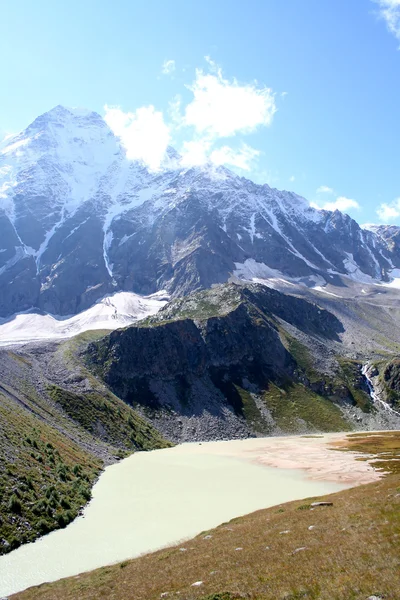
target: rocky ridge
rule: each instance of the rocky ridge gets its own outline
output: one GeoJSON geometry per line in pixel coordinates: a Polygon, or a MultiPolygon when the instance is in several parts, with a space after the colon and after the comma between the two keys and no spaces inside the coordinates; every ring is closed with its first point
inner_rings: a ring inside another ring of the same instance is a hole
{"type": "Polygon", "coordinates": [[[24,132],[4,141],[0,147],[0,230],[2,241],[0,252],[0,316],[6,317],[16,312],[39,309],[55,315],[72,315],[88,308],[101,298],[117,291],[128,291],[147,296],[163,289],[175,297],[238,277],[243,279],[290,278],[311,287],[340,282],[343,277],[368,283],[390,281],[400,264],[394,233],[361,229],[353,219],[343,213],[316,210],[297,194],[254,183],[222,167],[211,166],[183,168],[176,152],[170,148],[160,172],[151,172],[144,165],[127,159],[124,148],[99,114],[59,106],[37,118],[24,132]]]}
{"type": "Polygon", "coordinates": [[[333,314],[310,302],[256,284],[244,286],[227,284],[171,301],[158,314],[130,327],[116,331],[89,345],[86,354],[87,366],[118,396],[152,421],[159,430],[175,441],[199,440],[254,435],[346,429],[356,427],[374,428],[383,418],[370,399],[367,381],[361,372],[362,363],[349,357],[341,341],[344,326],[333,314]]]}

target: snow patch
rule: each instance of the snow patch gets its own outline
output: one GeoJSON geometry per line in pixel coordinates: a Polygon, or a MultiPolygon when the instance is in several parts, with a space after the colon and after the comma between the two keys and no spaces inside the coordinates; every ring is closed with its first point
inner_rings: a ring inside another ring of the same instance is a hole
{"type": "Polygon", "coordinates": [[[259,263],[251,258],[242,263],[235,263],[236,270],[234,272],[234,276],[235,276],[246,281],[264,280],[273,279],[284,279],[285,277],[281,271],[277,270],[269,267],[263,263],[259,263]]]}
{"type": "Polygon", "coordinates": [[[313,290],[324,293],[331,296],[339,298],[342,298],[342,296],[340,296],[332,292],[330,292],[327,290],[322,286],[315,286],[313,289],[313,290]]]}
{"type": "Polygon", "coordinates": [[[49,314],[25,313],[20,313],[8,319],[0,319],[0,346],[5,346],[33,341],[68,338],[86,331],[103,329],[112,330],[127,326],[148,316],[156,314],[168,301],[168,297],[165,291],[160,291],[153,295],[144,297],[130,292],[120,292],[102,299],[89,309],[71,317],[62,317],[49,314]]]}
{"type": "Polygon", "coordinates": [[[382,283],[381,285],[385,286],[383,287],[388,287],[396,289],[400,289],[400,269],[394,268],[396,269],[393,269],[388,273],[391,278],[391,281],[387,283],[382,283]]]}
{"type": "Polygon", "coordinates": [[[369,284],[378,283],[371,276],[365,273],[359,268],[357,264],[354,260],[353,254],[346,252],[347,258],[343,260],[344,266],[348,274],[352,280],[362,283],[371,283],[369,284]]]}
{"type": "Polygon", "coordinates": [[[0,269],[0,275],[12,267],[18,262],[22,259],[27,257],[31,255],[31,253],[23,246],[17,246],[19,247],[15,247],[15,252],[14,256],[9,259],[0,269]]]}

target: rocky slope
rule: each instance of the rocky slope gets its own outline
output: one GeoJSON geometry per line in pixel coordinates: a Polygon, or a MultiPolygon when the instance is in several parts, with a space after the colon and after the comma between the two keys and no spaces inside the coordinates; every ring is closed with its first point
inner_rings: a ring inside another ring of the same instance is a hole
{"type": "Polygon", "coordinates": [[[23,350],[0,350],[0,554],[7,552],[52,530],[65,526],[76,517],[80,509],[91,497],[91,487],[103,466],[116,461],[127,452],[165,447],[167,443],[156,430],[129,407],[92,379],[88,380],[75,357],[75,342],[61,347],[56,345],[38,346],[23,350]],[[51,376],[46,366],[51,361],[51,376]]]}
{"type": "MultiPolygon", "coordinates": [[[[397,413],[398,381],[398,361],[375,356],[374,368],[363,370],[368,358],[364,351],[355,355],[347,331],[357,329],[356,308],[341,301],[338,316],[312,302],[282,293],[262,285],[239,285],[230,283],[172,300],[156,314],[129,327],[112,332],[89,332],[67,341],[39,342],[0,349],[0,552],[5,552],[50,530],[67,525],[90,496],[90,487],[102,466],[116,460],[128,451],[161,447],[170,441],[190,441],[266,435],[357,429],[400,428],[400,417],[397,413]]],[[[394,319],[386,328],[397,332],[394,319]]],[[[375,331],[370,324],[365,334],[375,331]]]]}
{"type": "Polygon", "coordinates": [[[266,185],[257,185],[221,167],[182,168],[178,155],[171,148],[160,172],[151,172],[139,163],[127,160],[124,149],[100,116],[96,113],[58,106],[35,120],[26,130],[2,143],[0,152],[0,317],[33,308],[59,315],[75,314],[92,306],[98,299],[116,291],[128,291],[147,295],[165,289],[175,297],[228,280],[232,276],[248,279],[278,276],[293,278],[310,286],[339,282],[342,276],[368,282],[389,280],[395,267],[400,267],[400,258],[393,236],[361,229],[355,221],[342,213],[316,210],[295,193],[275,190],[266,185]]]}
{"type": "Polygon", "coordinates": [[[86,355],[87,364],[110,388],[116,395],[148,417],[165,435],[174,440],[209,439],[288,432],[340,430],[352,428],[354,424],[368,428],[377,425],[377,410],[370,399],[367,381],[361,372],[362,363],[348,357],[341,341],[343,326],[333,314],[307,301],[258,285],[242,286],[226,284],[172,301],[156,315],[131,327],[116,331],[89,345],[86,355]]]}

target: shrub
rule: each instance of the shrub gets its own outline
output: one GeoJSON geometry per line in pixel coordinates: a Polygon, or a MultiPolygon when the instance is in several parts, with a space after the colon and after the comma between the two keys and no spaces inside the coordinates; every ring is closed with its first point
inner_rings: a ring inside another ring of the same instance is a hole
{"type": "Polygon", "coordinates": [[[57,521],[60,528],[65,528],[68,523],[68,522],[63,514],[61,514],[57,517],[57,521]]]}
{"type": "Polygon", "coordinates": [[[15,513],[17,514],[21,514],[22,509],[22,505],[16,494],[12,494],[10,498],[8,507],[10,511],[15,513]]]}
{"type": "Polygon", "coordinates": [[[71,505],[68,499],[63,497],[60,502],[61,507],[65,509],[70,509],[71,507],[71,505]]]}
{"type": "Polygon", "coordinates": [[[37,527],[40,533],[43,535],[49,532],[50,528],[48,523],[46,520],[42,519],[37,523],[37,527]]]}
{"type": "Polygon", "coordinates": [[[91,492],[90,488],[85,487],[81,486],[79,489],[79,491],[82,497],[87,501],[89,501],[91,498],[91,492]]]}

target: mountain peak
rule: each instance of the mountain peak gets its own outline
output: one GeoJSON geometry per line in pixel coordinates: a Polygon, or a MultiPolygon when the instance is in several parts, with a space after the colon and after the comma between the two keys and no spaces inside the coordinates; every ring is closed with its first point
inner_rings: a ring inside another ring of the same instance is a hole
{"type": "Polygon", "coordinates": [[[197,167],[182,166],[178,152],[169,146],[162,171],[152,172],[139,162],[127,159],[124,147],[99,114],[85,109],[58,105],[39,117],[24,131],[3,143],[0,152],[0,232],[2,239],[0,264],[0,316],[35,306],[56,314],[72,314],[90,307],[100,296],[120,290],[148,294],[164,289],[176,296],[236,277],[252,280],[277,278],[322,285],[334,275],[349,277],[365,282],[387,281],[400,266],[400,252],[396,232],[363,232],[350,217],[339,212],[317,211],[297,194],[259,185],[221,166],[209,163],[197,167]]]}
{"type": "Polygon", "coordinates": [[[27,131],[46,129],[50,124],[59,125],[66,125],[68,122],[78,126],[95,125],[104,128],[108,128],[108,127],[103,118],[97,113],[84,108],[66,107],[58,105],[36,118],[27,129],[27,131]]]}

